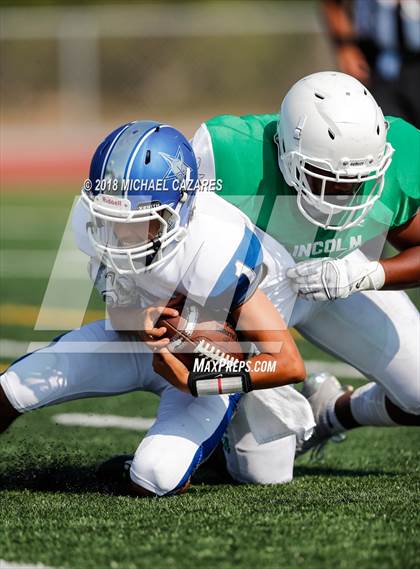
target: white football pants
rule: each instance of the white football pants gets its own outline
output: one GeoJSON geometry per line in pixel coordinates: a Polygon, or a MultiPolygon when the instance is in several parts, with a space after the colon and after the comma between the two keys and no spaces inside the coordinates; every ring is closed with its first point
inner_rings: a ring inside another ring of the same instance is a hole
{"type": "MultiPolygon", "coordinates": [[[[393,402],[408,413],[420,414],[420,376],[419,353],[420,327],[418,311],[403,291],[371,291],[355,294],[347,299],[328,302],[318,302],[299,299],[296,303],[291,322],[307,339],[327,352],[352,365],[368,378],[380,384],[393,402]]],[[[223,438],[224,451],[228,470],[235,480],[242,482],[268,484],[288,482],[292,479],[296,440],[294,435],[263,444],[258,444],[250,430],[243,399],[239,402],[238,409],[223,438]]]]}
{"type": "Polygon", "coordinates": [[[405,293],[400,291],[367,291],[360,293],[356,293],[348,298],[329,302],[317,302],[300,299],[296,303],[291,325],[295,326],[304,337],[327,352],[358,369],[366,378],[381,385],[391,401],[408,413],[420,415],[420,320],[418,311],[405,293]]]}
{"type": "Polygon", "coordinates": [[[24,356],[11,365],[0,379],[0,384],[13,407],[20,413],[67,401],[89,397],[112,395],[139,390],[150,391],[160,396],[160,403],[156,420],[137,449],[130,473],[132,480],[160,496],[173,493],[183,487],[195,470],[211,453],[219,442],[233,415],[240,395],[210,396],[197,398],[179,391],[154,372],[152,365],[152,353],[146,349],[140,353],[141,344],[132,337],[105,329],[105,321],[98,321],[64,335],[49,347],[24,356]]]}

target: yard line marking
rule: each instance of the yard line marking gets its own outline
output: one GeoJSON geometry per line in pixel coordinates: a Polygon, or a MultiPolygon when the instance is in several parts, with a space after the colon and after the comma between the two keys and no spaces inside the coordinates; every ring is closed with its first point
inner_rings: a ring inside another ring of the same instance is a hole
{"type": "Polygon", "coordinates": [[[55,569],[53,568],[39,563],[33,564],[35,563],[28,563],[30,564],[24,563],[25,564],[20,563],[10,562],[0,559],[0,569],[55,569]]]}
{"type": "Polygon", "coordinates": [[[110,415],[75,413],[64,413],[55,415],[52,417],[52,421],[59,425],[72,426],[92,427],[99,428],[108,428],[112,427],[138,431],[144,431],[149,429],[155,421],[155,418],[133,417],[126,417],[115,415],[110,415]]]}

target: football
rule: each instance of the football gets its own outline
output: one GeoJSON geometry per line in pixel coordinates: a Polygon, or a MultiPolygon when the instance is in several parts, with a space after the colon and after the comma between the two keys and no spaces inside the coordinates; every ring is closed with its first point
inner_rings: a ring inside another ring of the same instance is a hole
{"type": "Polygon", "coordinates": [[[193,370],[194,360],[204,358],[220,362],[224,361],[241,360],[245,358],[243,348],[233,327],[229,323],[216,320],[214,315],[194,303],[185,303],[185,297],[179,303],[169,305],[178,310],[179,315],[175,317],[161,317],[156,324],[157,328],[163,326],[167,329],[165,336],[171,340],[167,348],[181,360],[188,369],[193,370]]]}

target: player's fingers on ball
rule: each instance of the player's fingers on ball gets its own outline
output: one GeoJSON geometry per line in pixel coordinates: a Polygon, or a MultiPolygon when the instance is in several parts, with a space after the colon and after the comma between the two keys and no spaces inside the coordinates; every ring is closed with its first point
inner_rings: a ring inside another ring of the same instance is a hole
{"type": "Polygon", "coordinates": [[[145,328],[153,328],[160,317],[165,307],[157,306],[151,306],[153,307],[149,307],[145,310],[144,323],[145,328]]]}
{"type": "Polygon", "coordinates": [[[154,324],[160,317],[164,316],[169,316],[174,317],[178,315],[178,311],[175,309],[164,306],[155,306],[157,307],[152,307],[150,312],[150,316],[154,324]]]}
{"type": "Polygon", "coordinates": [[[175,317],[179,315],[179,314],[178,310],[172,308],[166,307],[165,307],[162,309],[161,316],[168,316],[175,317]]]}
{"type": "Polygon", "coordinates": [[[155,341],[146,341],[146,345],[153,350],[156,350],[161,348],[165,346],[169,343],[170,340],[167,338],[163,338],[163,339],[155,341]]]}
{"type": "Polygon", "coordinates": [[[145,331],[147,335],[151,337],[152,341],[155,338],[160,338],[166,333],[167,329],[168,328],[161,326],[163,327],[155,327],[145,328],[145,331]]]}

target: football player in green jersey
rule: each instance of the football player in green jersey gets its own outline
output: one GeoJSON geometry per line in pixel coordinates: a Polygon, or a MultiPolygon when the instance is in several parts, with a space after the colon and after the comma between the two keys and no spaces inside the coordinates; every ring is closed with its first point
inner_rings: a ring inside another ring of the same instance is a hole
{"type": "Polygon", "coordinates": [[[371,94],[355,79],[342,73],[322,72],[305,77],[294,85],[283,100],[279,115],[218,116],[204,123],[195,134],[193,142],[203,180],[222,180],[221,195],[246,213],[257,225],[279,241],[289,250],[297,264],[287,272],[299,297],[290,311],[290,322],[310,341],[361,371],[370,382],[352,393],[343,390],[336,378],[326,375],[317,376],[304,387],[312,405],[318,427],[309,447],[341,431],[364,425],[420,425],[419,313],[402,289],[418,286],[420,281],[420,131],[401,119],[384,116],[371,94]],[[400,251],[390,259],[380,259],[385,239],[400,251]]]}

